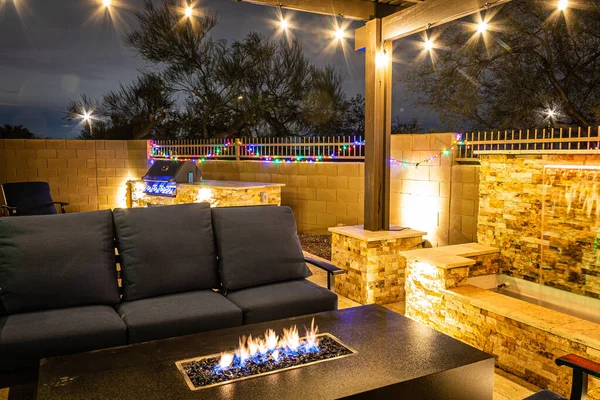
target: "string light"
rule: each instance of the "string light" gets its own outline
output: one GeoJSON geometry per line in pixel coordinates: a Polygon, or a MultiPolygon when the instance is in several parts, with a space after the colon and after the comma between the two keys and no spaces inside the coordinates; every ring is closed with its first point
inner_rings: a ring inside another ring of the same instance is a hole
{"type": "Polygon", "coordinates": [[[569,5],[569,0],[559,0],[557,6],[558,10],[562,11],[566,11],[569,5]]]}
{"type": "Polygon", "coordinates": [[[194,10],[192,6],[188,4],[185,9],[185,17],[187,18],[191,18],[193,15],[194,14],[194,10]]]}
{"type": "Polygon", "coordinates": [[[477,31],[479,32],[477,33],[484,34],[489,28],[489,26],[487,22],[483,21],[481,21],[478,25],[477,31]]]}
{"type": "Polygon", "coordinates": [[[341,41],[345,39],[346,35],[346,34],[345,30],[341,27],[338,27],[336,31],[334,33],[335,38],[341,41]]]}
{"type": "Polygon", "coordinates": [[[379,68],[383,68],[387,66],[389,62],[389,57],[386,51],[384,50],[385,51],[377,52],[376,57],[376,67],[379,68]]]}
{"type": "Polygon", "coordinates": [[[289,27],[289,22],[285,19],[282,17],[279,23],[281,30],[286,31],[289,27]]]}
{"type": "Polygon", "coordinates": [[[422,161],[418,162],[413,162],[409,161],[399,160],[392,158],[390,160],[391,165],[401,165],[405,167],[412,166],[418,167],[423,164],[430,163],[443,156],[450,156],[457,146],[468,146],[468,142],[462,140],[462,137],[459,135],[457,135],[456,139],[451,147],[443,149],[441,152],[426,159],[422,161]]]}
{"type": "Polygon", "coordinates": [[[428,38],[427,37],[423,44],[424,49],[428,51],[432,51],[434,49],[435,45],[434,41],[432,39],[428,38]]]}

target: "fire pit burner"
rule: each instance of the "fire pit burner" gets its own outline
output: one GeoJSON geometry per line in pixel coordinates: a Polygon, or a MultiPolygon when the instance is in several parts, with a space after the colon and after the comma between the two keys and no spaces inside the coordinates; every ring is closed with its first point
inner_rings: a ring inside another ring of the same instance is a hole
{"type": "Polygon", "coordinates": [[[299,338],[296,327],[284,331],[283,339],[279,339],[271,329],[265,333],[265,339],[255,339],[242,337],[238,348],[235,352],[210,355],[176,362],[177,367],[191,390],[199,390],[284,371],[345,357],[357,353],[343,344],[331,334],[316,334],[315,326],[304,338],[299,338]]]}

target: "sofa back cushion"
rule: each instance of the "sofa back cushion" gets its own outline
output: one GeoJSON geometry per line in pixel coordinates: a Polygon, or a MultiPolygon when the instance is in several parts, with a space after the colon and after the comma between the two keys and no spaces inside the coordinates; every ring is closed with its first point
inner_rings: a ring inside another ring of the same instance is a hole
{"type": "Polygon", "coordinates": [[[10,314],[87,305],[116,305],[119,301],[119,294],[116,271],[112,214],[110,210],[81,213],[39,216],[29,216],[0,218],[0,302],[5,313],[10,314]]]}
{"type": "Polygon", "coordinates": [[[215,288],[219,286],[216,252],[211,221],[211,211],[208,203],[114,210],[114,216],[117,244],[120,256],[123,281],[123,300],[130,301],[159,296],[215,288]]]}
{"type": "Polygon", "coordinates": [[[212,210],[214,228],[218,254],[221,280],[224,290],[234,290],[257,286],[270,283],[286,281],[308,277],[312,274],[305,264],[292,210],[288,207],[266,206],[254,207],[216,208],[212,210]]]}

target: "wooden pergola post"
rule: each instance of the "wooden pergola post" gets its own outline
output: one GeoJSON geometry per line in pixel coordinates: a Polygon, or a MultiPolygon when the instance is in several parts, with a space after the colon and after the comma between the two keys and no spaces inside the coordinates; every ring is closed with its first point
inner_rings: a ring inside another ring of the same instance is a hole
{"type": "Polygon", "coordinates": [[[392,101],[392,42],[382,41],[382,19],[374,19],[367,22],[365,29],[366,72],[365,77],[366,82],[365,93],[366,104],[365,113],[365,191],[364,214],[364,229],[371,231],[389,230],[390,224],[390,153],[392,101]]]}

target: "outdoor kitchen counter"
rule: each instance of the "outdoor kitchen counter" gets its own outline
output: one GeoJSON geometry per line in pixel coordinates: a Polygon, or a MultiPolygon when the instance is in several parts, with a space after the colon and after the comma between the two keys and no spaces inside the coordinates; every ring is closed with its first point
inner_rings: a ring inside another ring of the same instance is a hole
{"type": "Polygon", "coordinates": [[[265,205],[281,205],[281,187],[286,185],[278,183],[248,182],[208,180],[191,183],[178,183],[175,192],[169,195],[153,195],[145,193],[146,182],[141,181],[129,181],[127,195],[129,207],[144,207],[158,205],[166,205],[208,202],[214,207],[258,206],[265,205]]]}
{"type": "Polygon", "coordinates": [[[226,181],[211,180],[204,180],[200,182],[188,183],[182,183],[178,185],[183,186],[188,186],[213,188],[228,189],[235,189],[235,190],[251,188],[261,188],[280,187],[285,186],[285,184],[279,183],[253,182],[226,181]]]}

